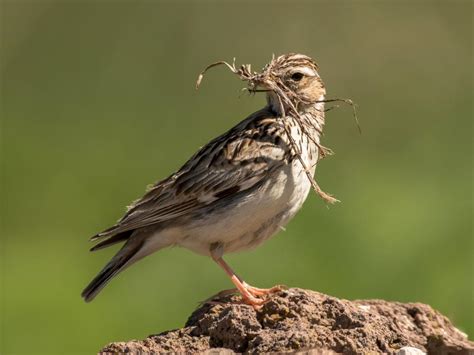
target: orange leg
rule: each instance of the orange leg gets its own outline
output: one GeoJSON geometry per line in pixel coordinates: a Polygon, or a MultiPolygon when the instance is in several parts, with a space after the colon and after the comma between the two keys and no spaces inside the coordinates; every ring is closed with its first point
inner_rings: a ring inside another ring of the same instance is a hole
{"type": "Polygon", "coordinates": [[[270,293],[277,292],[283,288],[276,286],[270,289],[262,289],[254,287],[249,285],[240,278],[235,273],[225,261],[220,257],[214,257],[213,255],[213,260],[220,266],[221,266],[234,284],[239,292],[246,303],[251,305],[257,310],[261,308],[264,303],[268,300],[268,296],[270,293]]]}

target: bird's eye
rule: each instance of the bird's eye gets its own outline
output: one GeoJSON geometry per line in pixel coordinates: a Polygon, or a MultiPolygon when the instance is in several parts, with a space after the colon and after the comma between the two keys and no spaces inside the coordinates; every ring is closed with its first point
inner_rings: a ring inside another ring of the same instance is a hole
{"type": "Polygon", "coordinates": [[[305,75],[299,72],[296,72],[291,75],[291,79],[294,81],[300,81],[304,76],[305,75]]]}

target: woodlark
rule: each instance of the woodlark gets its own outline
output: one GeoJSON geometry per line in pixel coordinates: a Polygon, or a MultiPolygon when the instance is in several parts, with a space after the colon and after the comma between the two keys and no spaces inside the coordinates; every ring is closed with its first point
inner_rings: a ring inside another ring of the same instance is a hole
{"type": "Polygon", "coordinates": [[[91,301],[114,276],[147,255],[169,246],[181,246],[203,255],[210,256],[227,273],[242,296],[243,300],[258,309],[275,289],[261,289],[250,286],[234,273],[223,259],[223,254],[255,248],[284,227],[302,206],[312,186],[328,203],[336,200],[321,191],[313,178],[317,161],[327,152],[319,143],[324,123],[324,105],[325,87],[319,75],[317,63],[308,56],[297,54],[287,54],[275,58],[259,73],[251,72],[250,65],[244,65],[239,68],[224,62],[215,63],[207,68],[220,64],[225,64],[242,79],[248,81],[248,91],[266,91],[267,105],[203,147],[176,172],[167,178],[154,184],[142,198],[133,203],[126,213],[115,225],[96,235],[91,240],[99,242],[90,250],[95,251],[124,241],[121,249],[83,291],[82,296],[86,301],[91,301]]]}

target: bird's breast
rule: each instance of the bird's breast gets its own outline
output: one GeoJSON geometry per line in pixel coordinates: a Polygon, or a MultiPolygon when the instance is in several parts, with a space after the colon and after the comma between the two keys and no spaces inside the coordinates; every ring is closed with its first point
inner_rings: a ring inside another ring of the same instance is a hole
{"type": "MultiPolygon", "coordinates": [[[[301,207],[308,195],[311,185],[299,159],[295,158],[289,161],[281,167],[272,172],[263,183],[240,193],[230,199],[215,205],[212,210],[202,214],[200,218],[189,223],[183,230],[182,237],[176,244],[180,245],[201,254],[209,255],[210,245],[216,243],[222,244],[224,253],[235,252],[254,248],[275,234],[285,226],[301,207]]],[[[302,141],[301,157],[313,176],[317,159],[317,149],[311,142],[302,141]]]]}

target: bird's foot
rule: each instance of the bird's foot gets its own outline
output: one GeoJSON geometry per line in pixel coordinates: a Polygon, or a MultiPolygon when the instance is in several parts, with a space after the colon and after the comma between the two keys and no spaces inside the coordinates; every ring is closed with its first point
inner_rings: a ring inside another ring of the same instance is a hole
{"type": "Polygon", "coordinates": [[[251,291],[250,286],[245,283],[239,281],[241,280],[233,279],[235,285],[236,285],[237,289],[245,303],[252,306],[256,311],[260,310],[263,306],[263,305],[267,300],[267,298],[262,296],[263,295],[258,295],[251,291]]]}
{"type": "Polygon", "coordinates": [[[267,298],[272,294],[277,293],[284,290],[288,288],[287,286],[283,285],[277,285],[272,287],[268,289],[265,289],[254,287],[248,284],[247,284],[244,280],[243,285],[253,296],[257,297],[261,297],[263,296],[267,298]]]}
{"type": "Polygon", "coordinates": [[[220,255],[214,255],[213,252],[217,249],[213,248],[215,249],[211,249],[211,255],[216,263],[221,266],[230,278],[232,282],[236,287],[238,291],[241,295],[244,302],[252,306],[256,311],[260,310],[263,306],[270,298],[271,294],[278,292],[286,288],[287,287],[279,285],[268,289],[262,289],[251,286],[248,284],[235,274],[235,273],[230,267],[222,258],[220,255]]]}
{"type": "Polygon", "coordinates": [[[261,309],[265,303],[271,299],[271,295],[279,292],[287,288],[282,285],[278,285],[268,289],[264,289],[251,286],[245,282],[242,282],[242,288],[238,288],[239,291],[243,298],[244,302],[252,306],[257,311],[261,309]]]}

